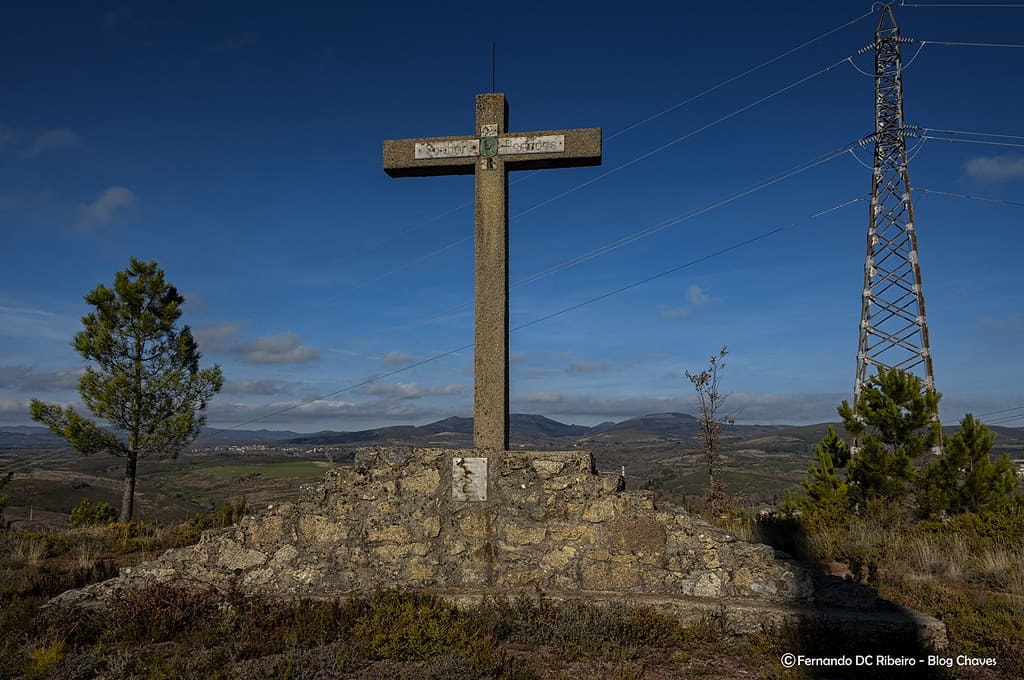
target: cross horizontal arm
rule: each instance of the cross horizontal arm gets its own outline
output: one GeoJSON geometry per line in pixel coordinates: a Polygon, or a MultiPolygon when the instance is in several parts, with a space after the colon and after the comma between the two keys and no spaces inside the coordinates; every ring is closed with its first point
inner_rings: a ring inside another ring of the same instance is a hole
{"type": "Polygon", "coordinates": [[[391,177],[404,177],[473,174],[479,153],[479,140],[465,136],[454,136],[413,139],[385,140],[383,150],[384,170],[391,177]],[[466,155],[416,159],[416,145],[428,145],[446,150],[449,154],[461,153],[466,155]]]}
{"type": "MultiPolygon", "coordinates": [[[[498,150],[496,156],[510,171],[568,167],[596,166],[601,163],[601,131],[598,127],[530,132],[504,133],[498,136],[498,150]]],[[[384,170],[390,177],[404,177],[472,174],[480,157],[480,142],[478,138],[454,136],[383,141],[384,170]]]]}
{"type": "Polygon", "coordinates": [[[499,150],[499,155],[505,162],[509,170],[528,170],[552,168],[595,166],[600,165],[602,156],[602,137],[600,128],[581,128],[538,132],[518,133],[509,133],[503,136],[511,141],[526,138],[527,142],[532,138],[555,138],[564,137],[564,151],[531,151],[517,152],[514,144],[508,144],[508,153],[499,150]]]}

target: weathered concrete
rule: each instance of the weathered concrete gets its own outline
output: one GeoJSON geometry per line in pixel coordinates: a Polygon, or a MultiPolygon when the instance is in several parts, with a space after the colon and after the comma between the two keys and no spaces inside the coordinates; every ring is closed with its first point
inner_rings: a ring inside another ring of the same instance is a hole
{"type": "Polygon", "coordinates": [[[503,93],[491,93],[476,96],[476,128],[473,137],[441,137],[384,141],[384,170],[393,177],[444,175],[475,173],[475,297],[474,384],[474,447],[494,452],[506,450],[509,444],[508,273],[508,171],[598,165],[601,160],[601,130],[594,128],[508,134],[508,105],[503,93]]]}

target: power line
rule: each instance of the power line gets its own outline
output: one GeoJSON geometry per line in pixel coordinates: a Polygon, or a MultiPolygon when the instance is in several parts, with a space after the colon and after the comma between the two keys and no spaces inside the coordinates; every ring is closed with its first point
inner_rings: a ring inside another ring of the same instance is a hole
{"type": "MultiPolygon", "coordinates": [[[[848,60],[844,58],[811,74],[789,84],[773,92],[668,142],[646,152],[630,160],[576,185],[561,193],[533,205],[513,215],[512,219],[520,218],[633,165],[734,117],[752,108],[835,68],[848,60]]],[[[408,262],[404,263],[369,281],[358,284],[350,290],[355,290],[380,281],[393,274],[426,261],[451,249],[469,241],[473,238],[472,234],[451,242],[437,249],[408,262]]]]}
{"type": "Polygon", "coordinates": [[[687,104],[691,103],[723,87],[763,68],[799,50],[823,39],[845,28],[853,25],[874,13],[874,7],[869,11],[850,21],[840,25],[822,34],[745,71],[699,93],[681,101],[665,109],[621,130],[610,136],[609,140],[619,136],[687,104]]]}
{"type": "MultiPolygon", "coordinates": [[[[521,330],[618,294],[695,265],[767,238],[858,202],[865,200],[867,196],[860,196],[833,206],[802,219],[783,226],[772,229],[714,252],[600,295],[591,298],[517,326],[511,328],[510,332],[521,330]]],[[[218,429],[217,434],[233,430],[357,388],[447,357],[472,348],[473,342],[430,357],[345,387],[251,419],[227,428],[218,429]]]]}
{"type": "Polygon", "coordinates": [[[63,454],[73,451],[68,447],[64,447],[60,449],[53,449],[30,457],[26,459],[22,459],[12,462],[11,466],[0,471],[0,475],[26,468],[41,462],[49,462],[58,458],[63,454]]]}
{"type": "Polygon", "coordinates": [[[914,191],[950,197],[954,197],[992,203],[1003,204],[1018,207],[1024,207],[1024,203],[1001,199],[997,199],[972,195],[959,193],[936,190],[918,186],[914,186],[914,191]]]}
{"type": "Polygon", "coordinates": [[[1002,413],[1024,409],[1024,405],[1020,405],[1016,406],[977,414],[977,417],[1002,413]]]}
{"type": "Polygon", "coordinates": [[[1019,414],[1017,415],[998,418],[990,421],[985,424],[992,425],[996,425],[1010,423],[1019,420],[1024,419],[1024,414],[1019,414]]]}
{"type": "Polygon", "coordinates": [[[956,143],[969,143],[985,145],[1019,148],[1024,148],[1024,143],[1015,143],[981,140],[961,139],[935,136],[931,135],[918,135],[922,139],[931,139],[941,141],[956,143]]]}
{"type": "Polygon", "coordinates": [[[678,223],[688,220],[733,202],[760,190],[827,162],[844,153],[857,143],[853,142],[809,161],[798,165],[756,185],[734,193],[725,198],[700,208],[664,221],[628,236],[526,278],[516,283],[516,287],[524,286],[581,263],[611,252],[626,245],[650,236],[678,223]]]}
{"type": "Polygon", "coordinates": [[[900,2],[900,7],[925,8],[1024,8],[1024,4],[968,4],[946,3],[904,3],[900,2]]]}
{"type": "MultiPolygon", "coordinates": [[[[849,21],[839,25],[821,34],[696,94],[686,98],[636,123],[630,125],[607,137],[606,141],[614,139],[677,109],[694,102],[714,92],[833,34],[857,23],[874,13],[874,6],[869,11],[849,21]]],[[[473,206],[475,204],[471,201],[463,203],[436,216],[406,228],[370,246],[366,250],[374,250],[411,232],[434,223],[446,217],[473,206]]],[[[451,243],[422,257],[399,266],[369,281],[358,284],[344,292],[353,292],[384,279],[391,275],[442,253],[473,238],[468,237],[451,243]]],[[[511,182],[513,185],[526,180],[539,172],[535,170],[527,173],[511,182]]]]}
{"type": "Polygon", "coordinates": [[[926,41],[917,41],[922,45],[930,44],[944,46],[964,46],[983,47],[1006,48],[1024,48],[1024,44],[1002,44],[990,43],[968,42],[938,41],[926,41]]]}
{"type": "Polygon", "coordinates": [[[970,131],[943,129],[925,127],[919,128],[925,131],[942,133],[954,135],[967,135],[991,137],[1010,139],[1024,140],[1024,135],[1015,135],[999,133],[993,133],[970,131]]]}
{"type": "MultiPolygon", "coordinates": [[[[653,235],[666,229],[726,205],[765,188],[827,162],[852,149],[858,142],[853,142],[799,164],[743,190],[737,191],[712,203],[662,221],[612,242],[531,275],[512,284],[511,289],[520,288],[611,252],[625,246],[653,235]]],[[[472,306],[472,300],[447,309],[436,315],[411,324],[417,326],[427,324],[446,317],[452,313],[472,306]]]]}
{"type": "Polygon", "coordinates": [[[833,69],[847,61],[846,57],[809,75],[795,81],[773,92],[672,140],[638,156],[595,177],[578,184],[563,192],[530,207],[513,216],[521,217],[624,169],[633,165],[734,117],[748,110],[833,69]]]}

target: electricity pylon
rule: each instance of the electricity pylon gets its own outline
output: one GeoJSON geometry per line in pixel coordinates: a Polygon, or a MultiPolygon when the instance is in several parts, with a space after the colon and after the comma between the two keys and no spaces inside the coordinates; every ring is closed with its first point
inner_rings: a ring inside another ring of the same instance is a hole
{"type": "Polygon", "coordinates": [[[890,6],[885,4],[876,31],[874,44],[860,51],[875,50],[875,132],[861,143],[874,142],[874,158],[870,212],[854,394],[854,405],[858,402],[870,366],[901,369],[919,374],[923,370],[926,389],[935,390],[935,384],[931,357],[909,175],[905,138],[914,134],[904,123],[902,80],[901,44],[916,42],[901,36],[890,6]]]}

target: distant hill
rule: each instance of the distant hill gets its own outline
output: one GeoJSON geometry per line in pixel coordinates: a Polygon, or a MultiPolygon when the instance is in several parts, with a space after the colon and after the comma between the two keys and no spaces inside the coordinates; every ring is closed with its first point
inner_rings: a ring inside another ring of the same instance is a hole
{"type": "MultiPolygon", "coordinates": [[[[473,418],[451,417],[421,426],[396,426],[349,432],[324,432],[290,439],[289,443],[296,445],[325,445],[360,446],[383,445],[440,446],[450,448],[467,448],[472,446],[473,418]]],[[[554,445],[560,443],[571,444],[591,431],[589,427],[564,424],[542,416],[527,414],[510,414],[510,445],[554,445]]]]}
{"type": "MultiPolygon", "coordinates": [[[[666,452],[699,448],[699,420],[692,415],[672,412],[646,415],[617,422],[605,422],[593,427],[565,424],[543,416],[530,414],[511,414],[510,419],[510,446],[514,448],[534,447],[544,449],[592,448],[598,450],[613,447],[664,448],[666,452]]],[[[291,446],[342,446],[353,450],[363,446],[405,445],[423,447],[472,448],[473,418],[451,417],[420,426],[402,425],[348,432],[326,431],[309,434],[271,430],[223,430],[207,427],[197,441],[198,446],[264,442],[291,446]]],[[[802,426],[772,425],[733,425],[723,429],[722,452],[778,454],[792,454],[809,458],[815,446],[827,432],[829,422],[802,426]]],[[[0,450],[63,448],[67,443],[41,426],[0,426],[0,450]]],[[[1024,429],[995,425],[989,427],[997,436],[994,455],[1008,453],[1014,460],[1024,460],[1024,429]]],[[[947,426],[942,430],[946,436],[956,433],[958,426],[947,426]]],[[[832,423],[839,432],[843,433],[840,423],[832,423]]]]}
{"type": "Polygon", "coordinates": [[[288,440],[304,436],[302,433],[262,429],[258,430],[239,430],[208,427],[201,430],[200,439],[206,439],[256,441],[271,441],[288,440]]]}
{"type": "Polygon", "coordinates": [[[678,441],[695,437],[699,431],[699,422],[693,415],[678,413],[662,413],[643,416],[612,424],[605,424],[593,429],[587,438],[589,442],[628,443],[678,441]]]}

